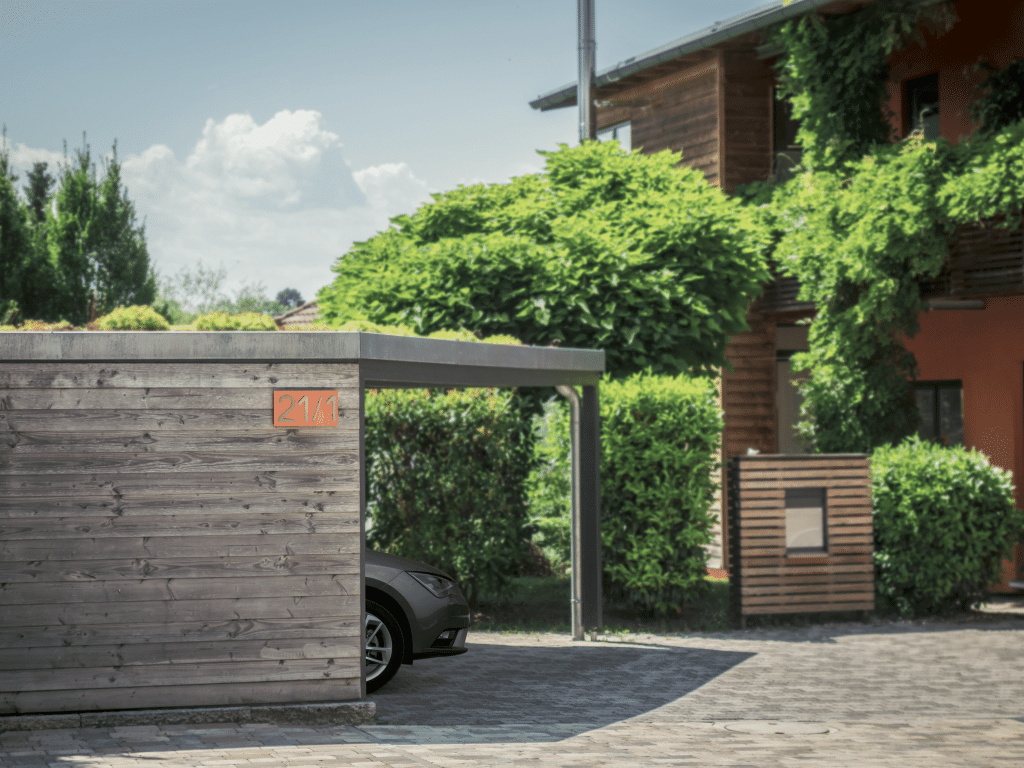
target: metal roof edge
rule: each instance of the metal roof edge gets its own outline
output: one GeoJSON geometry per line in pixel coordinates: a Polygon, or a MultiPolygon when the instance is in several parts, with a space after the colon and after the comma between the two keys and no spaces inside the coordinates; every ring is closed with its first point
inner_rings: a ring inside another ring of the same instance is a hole
{"type": "Polygon", "coordinates": [[[158,362],[223,361],[321,361],[326,362],[393,361],[402,363],[532,370],[604,372],[605,368],[605,350],[507,345],[359,332],[150,331],[146,332],[102,331],[0,331],[0,358],[7,362],[56,361],[67,362],[154,361],[158,362]]]}
{"type": "MultiPolygon", "coordinates": [[[[687,54],[695,52],[746,33],[759,30],[830,4],[836,0],[794,0],[790,2],[776,2],[714,24],[708,27],[615,65],[598,73],[593,81],[596,88],[603,86],[687,54]]],[[[577,84],[574,82],[541,95],[529,103],[532,108],[545,111],[576,105],[577,84]]]]}

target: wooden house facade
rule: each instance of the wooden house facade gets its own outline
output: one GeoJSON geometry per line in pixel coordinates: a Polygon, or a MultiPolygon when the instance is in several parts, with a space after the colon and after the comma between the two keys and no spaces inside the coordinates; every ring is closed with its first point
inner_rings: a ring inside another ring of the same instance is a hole
{"type": "MultiPolygon", "coordinates": [[[[700,169],[710,182],[731,193],[741,184],[784,177],[799,157],[794,120],[775,93],[774,52],[765,47],[765,33],[774,25],[812,12],[827,15],[856,12],[871,0],[793,0],[764,6],[598,72],[594,81],[598,137],[613,127],[631,138],[631,150],[649,152],[669,149],[682,153],[682,163],[700,169]]],[[[1021,233],[995,229],[991,222],[961,229],[950,243],[952,256],[939,280],[924,287],[933,311],[922,316],[922,330],[909,346],[920,364],[921,408],[946,398],[962,408],[961,429],[954,437],[965,445],[980,448],[996,464],[1024,478],[1024,354],[1010,347],[991,347],[999,326],[1024,295],[1024,251],[1021,233]],[[993,351],[985,360],[951,356],[943,342],[951,332],[993,351]],[[990,398],[995,374],[999,376],[997,400],[990,398]]],[[[920,128],[927,138],[941,136],[955,143],[973,132],[970,108],[984,74],[975,64],[984,60],[999,68],[1024,57],[1024,1],[1004,0],[984,4],[957,0],[951,4],[959,19],[947,33],[896,52],[890,58],[889,101],[895,138],[920,128]]],[[[814,307],[796,299],[799,287],[793,279],[778,278],[748,310],[749,331],[731,338],[726,354],[736,371],[723,374],[721,392],[725,421],[722,459],[747,453],[798,453],[802,449],[793,429],[800,405],[789,356],[807,348],[806,321],[814,316],[814,307]]],[[[539,97],[530,106],[542,110],[576,106],[574,83],[539,97]]],[[[1024,565],[1024,548],[1018,546],[1013,561],[1007,563],[1004,587],[1024,565]]],[[[722,560],[727,561],[727,530],[722,530],[722,560]]],[[[721,516],[725,520],[729,497],[723,492],[721,516]]],[[[943,427],[937,404],[934,430],[943,427]]],[[[1024,491],[1018,490],[1018,505],[1024,504],[1024,491]]]]}

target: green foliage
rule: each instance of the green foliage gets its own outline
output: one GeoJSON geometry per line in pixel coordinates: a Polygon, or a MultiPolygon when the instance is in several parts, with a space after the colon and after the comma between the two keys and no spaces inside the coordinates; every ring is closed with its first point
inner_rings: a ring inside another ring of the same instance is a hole
{"type": "Polygon", "coordinates": [[[14,185],[18,178],[12,173],[4,129],[3,138],[0,142],[0,320],[6,315],[6,324],[27,317],[53,317],[55,304],[54,287],[56,275],[46,247],[44,225],[34,223],[31,211],[18,198],[14,185]]]}
{"type": "Polygon", "coordinates": [[[880,0],[855,12],[836,15],[825,21],[817,13],[809,13],[781,25],[770,37],[770,43],[783,49],[777,65],[780,95],[791,100],[794,118],[801,122],[798,139],[803,151],[803,165],[812,170],[832,168],[860,158],[874,145],[890,141],[891,129],[886,108],[888,68],[887,57],[895,50],[920,39],[922,27],[940,35],[957,20],[950,3],[928,5],[900,0],[880,0]]]}
{"type": "Polygon", "coordinates": [[[1021,211],[1024,207],[1024,119],[991,134],[985,134],[966,143],[950,149],[949,169],[944,182],[937,191],[938,202],[952,223],[968,223],[984,218],[1008,217],[1007,224],[1019,223],[1021,211]]]}
{"type": "Polygon", "coordinates": [[[893,443],[916,431],[918,424],[911,383],[917,364],[903,345],[903,338],[917,333],[919,312],[924,308],[917,279],[938,274],[947,250],[935,192],[943,180],[944,149],[915,137],[901,143],[877,147],[873,153],[852,164],[843,175],[833,172],[806,173],[791,182],[776,196],[776,224],[782,232],[774,255],[784,269],[800,279],[800,299],[813,301],[819,310],[809,332],[810,351],[793,357],[794,369],[809,369],[813,375],[801,386],[804,402],[799,433],[813,450],[824,452],[868,452],[877,445],[893,443]]]}
{"type": "Polygon", "coordinates": [[[125,307],[121,306],[95,321],[100,330],[134,330],[139,331],[170,330],[170,326],[166,319],[149,306],[137,306],[125,307]]]}
{"type": "Polygon", "coordinates": [[[98,295],[97,312],[102,315],[109,308],[124,305],[150,305],[156,297],[156,278],[150,266],[143,225],[136,224],[134,206],[122,185],[115,141],[112,159],[106,163],[103,180],[98,179],[87,144],[76,152],[75,161],[63,167],[53,213],[47,212],[46,238],[56,268],[57,308],[73,322],[83,325],[89,318],[89,306],[94,294],[98,295]]]}
{"type": "Polygon", "coordinates": [[[570,414],[568,406],[563,399],[556,397],[543,404],[543,413],[534,417],[536,464],[528,477],[526,488],[529,504],[530,523],[536,528],[533,540],[557,574],[567,574],[571,566],[571,475],[570,414]]]}
{"type": "Polygon", "coordinates": [[[985,94],[972,105],[973,118],[980,123],[979,131],[984,134],[991,134],[1024,120],[1024,60],[1018,60],[1011,63],[1001,71],[989,64],[982,64],[990,73],[980,87],[985,94]]]}
{"type": "Polygon", "coordinates": [[[609,373],[616,375],[651,367],[655,372],[710,371],[722,367],[727,336],[745,329],[744,311],[767,275],[758,232],[738,202],[730,200],[691,169],[677,167],[679,154],[628,154],[612,143],[590,142],[545,153],[546,171],[496,185],[476,185],[437,195],[413,215],[395,217],[389,229],[355,246],[332,267],[338,277],[317,296],[322,315],[332,325],[355,319],[412,326],[422,336],[441,329],[465,328],[480,336],[510,334],[528,344],[605,348],[609,373]]]}
{"type": "MultiPolygon", "coordinates": [[[[636,374],[623,380],[605,380],[600,390],[603,575],[606,596],[649,610],[677,612],[705,588],[707,555],[705,547],[711,540],[712,510],[722,417],[717,405],[714,384],[709,380],[636,374]]],[[[537,420],[539,463],[529,478],[531,522],[539,529],[537,541],[555,563],[564,567],[569,561],[570,500],[569,493],[569,408],[563,400],[548,403],[543,416],[537,420]]]]}
{"type": "Polygon", "coordinates": [[[250,312],[235,314],[229,314],[225,312],[216,311],[199,316],[194,325],[196,330],[208,331],[212,330],[221,331],[276,331],[278,327],[271,316],[250,312]]]}
{"type": "Polygon", "coordinates": [[[28,319],[23,322],[16,330],[29,332],[34,331],[72,331],[83,330],[75,326],[67,321],[48,322],[44,320],[28,319]]]}
{"type": "Polygon", "coordinates": [[[274,300],[278,304],[287,309],[295,308],[300,306],[305,302],[298,290],[291,288],[286,288],[278,292],[274,300]]]}
{"type": "Polygon", "coordinates": [[[878,448],[872,457],[872,498],[874,511],[876,588],[880,595],[907,617],[964,609],[982,600],[986,586],[999,580],[1002,558],[1008,555],[1014,542],[1024,535],[1024,513],[1014,506],[1014,488],[1010,472],[992,466],[983,454],[958,447],[946,448],[912,438],[894,447],[878,448]]]}
{"type": "Polygon", "coordinates": [[[158,299],[154,306],[174,324],[193,323],[202,315],[218,312],[234,315],[253,312],[258,314],[277,315],[284,313],[289,307],[267,296],[265,287],[262,283],[244,284],[236,292],[234,300],[223,291],[223,285],[227,277],[227,272],[222,263],[216,271],[198,262],[194,272],[184,266],[174,277],[160,278],[158,299]]]}
{"type": "Polygon", "coordinates": [[[510,578],[527,556],[528,536],[523,488],[530,461],[528,446],[516,438],[519,416],[509,390],[384,390],[367,392],[365,403],[365,447],[368,515],[373,523],[366,540],[374,549],[427,562],[454,576],[472,604],[481,593],[499,597],[509,594],[510,578]]]}

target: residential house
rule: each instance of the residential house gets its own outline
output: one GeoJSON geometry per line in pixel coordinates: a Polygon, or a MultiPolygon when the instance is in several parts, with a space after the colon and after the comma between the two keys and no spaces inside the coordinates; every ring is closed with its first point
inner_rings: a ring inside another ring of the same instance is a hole
{"type": "MultiPolygon", "coordinates": [[[[799,157],[796,128],[787,104],[776,96],[774,63],[778,53],[766,46],[766,32],[777,23],[813,12],[828,16],[854,12],[870,3],[846,0],[796,0],[777,2],[714,25],[598,72],[594,81],[598,138],[612,134],[635,150],[652,153],[665,149],[682,152],[682,162],[702,171],[710,182],[731,193],[738,185],[786,176],[799,157]]],[[[1024,238],[1021,231],[992,230],[981,225],[961,228],[951,243],[952,259],[939,279],[924,287],[932,310],[921,316],[921,330],[908,345],[920,365],[917,396],[926,435],[980,449],[996,464],[1024,479],[1024,286],[1024,238]]],[[[983,59],[999,68],[1024,57],[1024,1],[1002,0],[984,3],[960,0],[952,4],[960,20],[945,34],[896,52],[890,57],[889,93],[894,135],[902,137],[915,129],[956,142],[974,130],[970,109],[985,73],[975,65],[983,59]]],[[[797,322],[813,316],[814,307],[796,300],[798,286],[792,279],[776,279],[748,312],[750,332],[732,337],[726,353],[736,370],[723,376],[722,398],[726,421],[722,456],[745,454],[750,448],[764,453],[795,453],[801,450],[793,428],[800,410],[789,355],[807,348],[807,326],[797,322]]],[[[538,97],[530,105],[539,111],[576,106],[575,82],[538,97]]],[[[1003,589],[1024,564],[1024,547],[1018,546],[1003,581],[1003,589]]],[[[1017,505],[1024,504],[1024,485],[1018,481],[1017,505]]]]}
{"type": "Polygon", "coordinates": [[[318,304],[316,300],[311,300],[280,315],[274,317],[274,320],[280,330],[283,330],[291,326],[306,325],[312,324],[318,322],[320,318],[320,314],[318,304]]]}

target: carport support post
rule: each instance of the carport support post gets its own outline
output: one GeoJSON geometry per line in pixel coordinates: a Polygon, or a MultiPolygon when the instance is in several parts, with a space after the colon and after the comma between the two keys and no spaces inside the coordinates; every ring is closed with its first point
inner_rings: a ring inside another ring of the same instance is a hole
{"type": "Polygon", "coordinates": [[[601,591],[599,460],[600,433],[596,385],[584,386],[583,404],[573,386],[558,386],[556,390],[570,401],[571,423],[571,601],[572,635],[574,640],[584,640],[584,627],[593,629],[601,625],[602,596],[601,591]]]}

